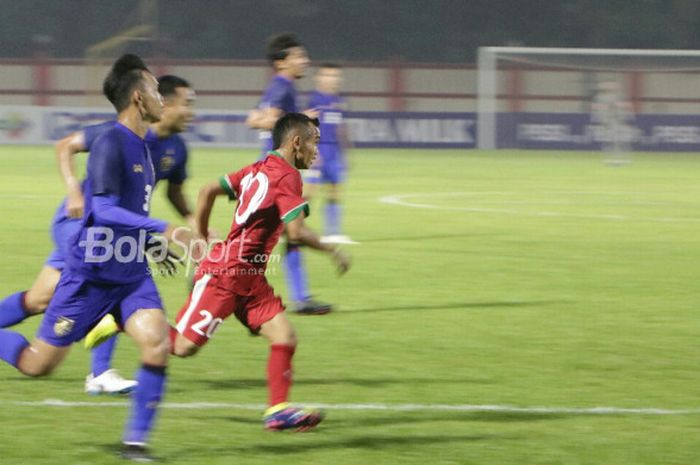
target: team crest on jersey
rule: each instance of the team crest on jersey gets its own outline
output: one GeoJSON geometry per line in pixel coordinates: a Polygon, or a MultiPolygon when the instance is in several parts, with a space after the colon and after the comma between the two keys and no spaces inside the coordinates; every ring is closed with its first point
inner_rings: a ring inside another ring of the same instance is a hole
{"type": "Polygon", "coordinates": [[[175,162],[174,157],[166,155],[167,156],[162,157],[160,161],[160,171],[162,172],[166,172],[168,171],[174,166],[175,162]]]}
{"type": "Polygon", "coordinates": [[[65,336],[71,332],[74,326],[75,322],[74,320],[64,317],[59,317],[55,324],[53,328],[54,332],[57,336],[61,337],[65,336]]]}
{"type": "Polygon", "coordinates": [[[133,167],[133,172],[136,173],[143,173],[144,171],[143,165],[141,164],[134,164],[133,167]]]}

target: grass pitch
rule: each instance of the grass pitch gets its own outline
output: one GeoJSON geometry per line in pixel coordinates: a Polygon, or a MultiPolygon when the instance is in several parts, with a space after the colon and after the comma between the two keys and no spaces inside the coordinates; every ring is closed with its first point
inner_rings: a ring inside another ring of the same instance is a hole
{"type": "MultiPolygon", "coordinates": [[[[295,363],[294,401],[329,404],[327,420],[315,431],[304,434],[274,434],[263,431],[258,405],[265,403],[266,343],[250,336],[233,318],[222,325],[211,343],[193,360],[172,359],[166,402],[153,437],[153,451],[170,464],[605,464],[691,464],[700,462],[700,397],[697,259],[700,255],[700,158],[694,155],[645,154],[623,167],[604,166],[598,153],[355,150],[345,203],[345,231],[362,244],[348,248],[354,259],[354,269],[338,280],[328,258],[311,252],[305,254],[314,295],[338,305],[338,311],[322,317],[291,317],[301,340],[295,363]]],[[[120,398],[88,398],[82,391],[89,355],[76,346],[64,365],[50,379],[28,380],[6,365],[0,365],[0,464],[122,464],[114,455],[127,411],[120,398]]],[[[2,220],[0,295],[28,288],[52,247],[47,227],[63,192],[50,147],[4,147],[0,149],[0,216],[2,220]]],[[[194,149],[188,186],[191,199],[200,185],[256,159],[255,151],[194,149]]],[[[157,280],[171,320],[188,294],[184,276],[157,280]]],[[[138,364],[132,341],[121,338],[114,365],[127,375],[138,364]]],[[[223,236],[229,228],[233,205],[219,201],[213,215],[213,224],[223,236]]],[[[153,216],[176,219],[160,188],[154,197],[153,216]]],[[[279,293],[287,294],[281,265],[273,263],[269,277],[279,293]]],[[[310,224],[321,226],[322,201],[315,201],[310,224]]],[[[39,320],[34,318],[16,328],[31,337],[39,320]]]]}

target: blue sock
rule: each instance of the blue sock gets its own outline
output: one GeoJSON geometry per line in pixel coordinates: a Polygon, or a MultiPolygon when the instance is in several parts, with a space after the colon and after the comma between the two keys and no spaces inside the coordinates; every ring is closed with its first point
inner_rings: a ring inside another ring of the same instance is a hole
{"type": "Polygon", "coordinates": [[[305,301],[309,298],[306,274],[303,263],[300,247],[297,245],[288,244],[285,262],[286,270],[286,278],[291,298],[292,301],[299,302],[305,301]]]}
{"type": "Polygon", "coordinates": [[[9,330],[0,329],[0,358],[11,365],[17,368],[17,362],[19,357],[22,352],[29,344],[26,338],[20,334],[9,330]]]}
{"type": "Polygon", "coordinates": [[[117,336],[115,335],[93,349],[91,356],[91,372],[94,377],[98,376],[110,369],[112,356],[116,347],[117,336]]]}
{"type": "Polygon", "coordinates": [[[339,202],[335,200],[328,200],[325,206],[325,229],[326,235],[337,235],[341,233],[340,223],[341,213],[341,206],[339,202]]]}
{"type": "Polygon", "coordinates": [[[127,423],[123,439],[124,443],[147,443],[150,432],[153,427],[153,423],[161,400],[165,389],[166,373],[166,367],[162,367],[143,364],[137,372],[136,377],[138,384],[132,396],[130,417],[127,423]]]}
{"type": "Polygon", "coordinates": [[[0,328],[4,328],[12,326],[24,320],[29,316],[25,310],[23,301],[26,291],[22,291],[5,297],[0,303],[0,328]]]}

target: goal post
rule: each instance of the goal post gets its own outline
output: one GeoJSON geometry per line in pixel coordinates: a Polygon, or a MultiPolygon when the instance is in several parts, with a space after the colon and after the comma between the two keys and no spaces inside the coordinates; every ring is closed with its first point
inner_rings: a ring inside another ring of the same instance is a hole
{"type": "Polygon", "coordinates": [[[700,115],[700,50],[611,49],[520,47],[480,47],[478,51],[477,76],[477,145],[482,149],[517,148],[537,148],[598,150],[604,148],[611,138],[620,137],[629,139],[630,150],[700,150],[700,127],[695,116],[700,115]],[[605,126],[612,117],[624,123],[613,130],[605,126]]]}

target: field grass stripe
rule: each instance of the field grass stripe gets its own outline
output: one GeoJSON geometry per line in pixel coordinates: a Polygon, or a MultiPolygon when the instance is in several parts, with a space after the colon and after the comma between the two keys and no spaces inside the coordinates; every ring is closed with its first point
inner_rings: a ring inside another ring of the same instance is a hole
{"type": "MultiPolygon", "coordinates": [[[[700,408],[669,409],[663,408],[636,408],[601,406],[597,407],[546,407],[542,406],[528,407],[522,407],[507,405],[433,404],[386,404],[382,403],[348,404],[310,403],[306,405],[332,410],[377,411],[403,412],[416,411],[484,412],[555,415],[561,414],[598,415],[695,415],[700,414],[700,408]]],[[[18,401],[0,400],[0,405],[8,406],[29,407],[82,408],[125,407],[129,405],[129,401],[66,401],[58,399],[46,399],[42,401],[18,401]]],[[[190,402],[186,403],[166,402],[161,407],[168,409],[193,410],[211,410],[226,409],[262,411],[266,406],[262,404],[255,404],[208,402],[190,402]]]]}

